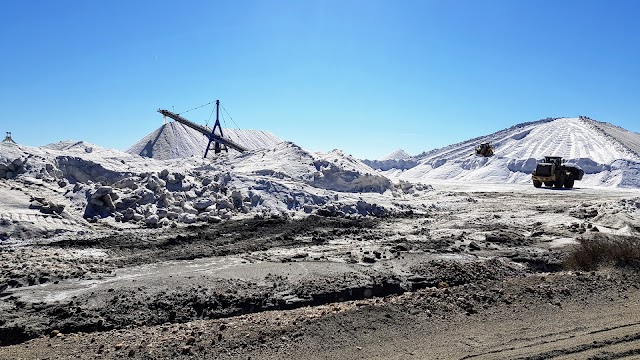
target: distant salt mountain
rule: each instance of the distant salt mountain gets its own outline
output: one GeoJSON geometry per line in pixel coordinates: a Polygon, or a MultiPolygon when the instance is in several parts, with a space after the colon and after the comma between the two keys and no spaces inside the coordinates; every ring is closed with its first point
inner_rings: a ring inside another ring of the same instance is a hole
{"type": "Polygon", "coordinates": [[[363,163],[374,169],[382,171],[393,170],[406,170],[411,168],[417,165],[417,162],[413,159],[411,155],[401,149],[397,149],[379,160],[362,160],[363,163]]]}
{"type": "Polygon", "coordinates": [[[530,181],[530,174],[535,168],[537,161],[547,155],[561,156],[570,162],[578,165],[585,170],[585,177],[580,185],[640,188],[640,134],[629,131],[611,124],[600,122],[584,117],[577,118],[551,118],[521,124],[494,133],[423,153],[412,158],[415,162],[415,166],[378,169],[391,178],[409,180],[450,180],[474,182],[505,182],[522,183],[530,181]],[[474,148],[482,142],[489,142],[495,147],[495,156],[487,158],[475,155],[474,148]]]}
{"type": "Polygon", "coordinates": [[[41,147],[42,149],[58,151],[68,153],[81,153],[79,154],[87,153],[100,154],[98,155],[109,157],[115,157],[119,156],[128,155],[119,150],[114,149],[106,148],[84,141],[65,140],[55,143],[48,144],[41,147]]]}
{"type": "MultiPolygon", "coordinates": [[[[203,157],[209,139],[205,135],[182,124],[177,122],[169,122],[143,138],[125,151],[130,154],[162,160],[193,157],[203,157]]],[[[259,130],[247,130],[223,128],[224,137],[251,150],[272,148],[283,141],[270,132],[259,130]]]]}
{"type": "Polygon", "coordinates": [[[380,159],[381,161],[392,160],[405,160],[411,158],[411,155],[401,149],[398,149],[380,159]]]}

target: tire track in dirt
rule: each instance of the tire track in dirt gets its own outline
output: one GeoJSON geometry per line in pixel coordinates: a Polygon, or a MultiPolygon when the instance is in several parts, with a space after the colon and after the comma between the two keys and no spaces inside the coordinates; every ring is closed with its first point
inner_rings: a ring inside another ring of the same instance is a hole
{"type": "Polygon", "coordinates": [[[532,343],[526,343],[519,346],[505,347],[499,347],[481,354],[471,355],[461,358],[475,360],[500,358],[519,359],[558,359],[567,360],[572,359],[607,358],[619,358],[636,354],[634,350],[640,355],[640,321],[608,328],[595,330],[586,332],[580,331],[568,336],[566,331],[559,333],[554,333],[531,339],[532,343]]]}
{"type": "Polygon", "coordinates": [[[66,227],[71,225],[75,225],[78,223],[76,222],[49,215],[32,213],[0,213],[0,220],[8,222],[19,223],[40,224],[44,226],[53,226],[66,227]]]}

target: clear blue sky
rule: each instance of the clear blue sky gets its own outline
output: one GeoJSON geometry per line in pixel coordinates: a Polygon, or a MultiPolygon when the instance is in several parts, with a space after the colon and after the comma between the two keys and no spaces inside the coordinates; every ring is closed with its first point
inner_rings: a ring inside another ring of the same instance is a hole
{"type": "MultiPolygon", "coordinates": [[[[413,154],[485,134],[520,123],[547,117],[587,115],[640,133],[640,1],[534,0],[414,0],[169,1],[159,0],[44,1],[4,0],[0,5],[0,131],[12,131],[18,143],[38,145],[69,139],[82,140],[123,150],[163,124],[157,108],[173,109],[180,112],[219,98],[241,128],[264,129],[311,150],[342,149],[361,158],[378,158],[400,147],[413,154]]],[[[211,107],[184,115],[204,124],[211,107]]]]}

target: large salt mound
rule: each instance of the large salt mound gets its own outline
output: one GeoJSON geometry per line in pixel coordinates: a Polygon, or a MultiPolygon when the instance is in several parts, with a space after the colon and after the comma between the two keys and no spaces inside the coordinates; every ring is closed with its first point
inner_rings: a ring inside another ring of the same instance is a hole
{"type": "MultiPolygon", "coordinates": [[[[162,160],[203,156],[209,139],[201,133],[178,122],[169,122],[143,138],[125,151],[133,155],[138,155],[162,160]]],[[[271,148],[283,141],[270,132],[259,130],[247,130],[224,128],[223,131],[224,137],[251,150],[271,148]]]]}
{"type": "Polygon", "coordinates": [[[65,140],[55,143],[48,144],[41,147],[41,149],[48,150],[53,150],[63,152],[66,154],[74,153],[81,154],[97,154],[102,157],[116,157],[129,156],[129,154],[123,152],[115,149],[105,148],[88,142],[82,141],[65,140]]]}
{"type": "Polygon", "coordinates": [[[248,153],[228,160],[229,164],[233,169],[233,173],[264,176],[300,181],[319,188],[330,190],[348,192],[377,192],[381,193],[391,188],[391,183],[387,178],[376,173],[373,169],[351,156],[339,150],[334,150],[327,153],[311,153],[290,142],[284,142],[271,149],[267,149],[248,153]]]}
{"type": "Polygon", "coordinates": [[[547,155],[561,156],[570,162],[577,164],[585,170],[585,177],[580,184],[594,186],[629,187],[640,188],[640,135],[609,124],[581,117],[572,118],[546,119],[534,122],[521,124],[495,133],[424,153],[413,158],[419,163],[410,169],[384,169],[386,175],[397,179],[414,180],[450,180],[476,182],[528,182],[538,160],[547,155]],[[475,147],[482,142],[490,142],[495,148],[495,156],[486,158],[475,155],[475,147]]]}

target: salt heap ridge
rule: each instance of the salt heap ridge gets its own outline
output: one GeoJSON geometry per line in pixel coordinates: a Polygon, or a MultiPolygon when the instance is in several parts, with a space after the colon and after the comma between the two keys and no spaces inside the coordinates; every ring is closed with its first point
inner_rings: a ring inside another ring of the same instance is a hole
{"type": "Polygon", "coordinates": [[[138,156],[80,141],[66,141],[41,147],[32,147],[13,144],[0,144],[0,163],[18,169],[9,179],[0,179],[0,196],[16,200],[4,208],[0,205],[0,218],[3,211],[24,213],[15,219],[0,222],[0,238],[5,239],[20,236],[29,236],[87,229],[105,222],[114,226],[174,226],[199,222],[216,222],[238,217],[294,216],[308,214],[331,216],[349,215],[358,216],[385,216],[393,212],[406,210],[395,205],[402,198],[409,199],[419,193],[431,191],[431,187],[404,183],[395,185],[387,178],[344,152],[337,150],[326,153],[311,153],[292,143],[282,142],[269,149],[254,150],[243,153],[232,152],[207,159],[196,157],[162,160],[138,156]]]}
{"type": "Polygon", "coordinates": [[[409,168],[382,168],[382,173],[391,178],[412,181],[447,180],[470,182],[515,183],[525,183],[530,181],[530,175],[539,160],[548,155],[561,156],[570,163],[576,164],[585,170],[585,177],[577,186],[600,186],[630,188],[640,188],[640,134],[629,131],[611,124],[600,122],[584,117],[576,118],[551,118],[520,124],[494,133],[423,153],[412,158],[417,164],[409,168]],[[492,157],[475,156],[475,147],[482,142],[489,142],[494,146],[496,154],[492,157]]]}

